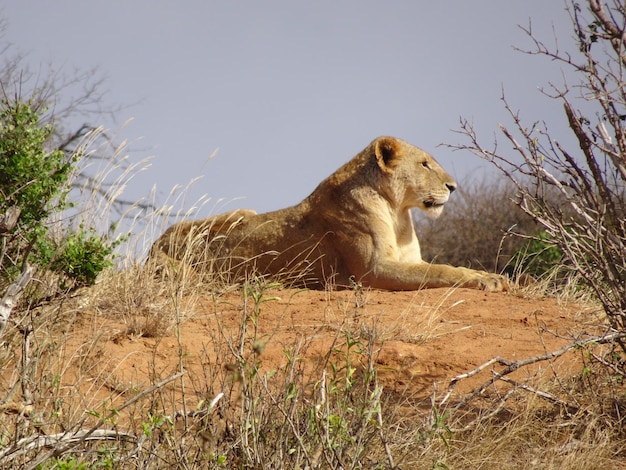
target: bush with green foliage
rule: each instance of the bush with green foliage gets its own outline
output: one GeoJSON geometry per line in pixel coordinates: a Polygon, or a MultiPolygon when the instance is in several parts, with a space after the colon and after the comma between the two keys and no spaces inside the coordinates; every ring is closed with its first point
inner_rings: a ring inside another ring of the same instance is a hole
{"type": "Polygon", "coordinates": [[[59,276],[59,286],[62,290],[93,284],[98,274],[109,264],[114,245],[91,230],[82,226],[75,230],[69,227],[64,229],[61,236],[53,236],[51,229],[53,215],[58,215],[72,205],[67,202],[71,178],[81,157],[80,153],[67,154],[61,150],[47,147],[54,130],[51,124],[41,124],[40,115],[29,102],[23,102],[18,99],[10,100],[6,98],[0,102],[0,214],[5,221],[11,218],[7,214],[20,214],[12,223],[5,223],[0,230],[0,286],[9,284],[14,280],[25,263],[34,264],[59,276]]]}
{"type": "Polygon", "coordinates": [[[4,101],[0,113],[0,191],[2,195],[1,208],[6,210],[10,206],[20,207],[20,226],[30,232],[42,224],[54,210],[63,209],[65,196],[63,190],[72,168],[72,158],[67,158],[61,150],[46,150],[46,142],[53,130],[51,125],[40,125],[39,116],[31,107],[29,103],[11,102],[4,101]]]}
{"type": "Polygon", "coordinates": [[[547,233],[542,231],[535,236],[531,238],[520,248],[516,251],[504,271],[513,275],[518,272],[526,274],[538,279],[551,275],[558,267],[563,260],[563,254],[559,247],[550,241],[550,237],[547,233]]]}

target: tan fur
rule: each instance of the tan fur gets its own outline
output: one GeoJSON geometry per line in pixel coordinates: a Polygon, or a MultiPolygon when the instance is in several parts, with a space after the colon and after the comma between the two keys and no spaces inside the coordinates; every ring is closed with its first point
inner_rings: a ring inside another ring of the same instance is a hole
{"type": "Polygon", "coordinates": [[[249,210],[239,210],[196,221],[183,222],[170,227],[154,244],[150,257],[182,261],[199,271],[228,272],[231,278],[240,278],[249,271],[294,279],[308,287],[321,287],[329,280],[342,287],[358,281],[365,286],[390,290],[412,290],[428,287],[462,286],[495,291],[507,290],[507,280],[502,276],[460,267],[423,262],[409,209],[417,207],[437,217],[457,184],[429,154],[401,140],[390,137],[382,137],[375,140],[354,158],[318,185],[311,195],[295,206],[269,213],[259,214],[249,210]]]}

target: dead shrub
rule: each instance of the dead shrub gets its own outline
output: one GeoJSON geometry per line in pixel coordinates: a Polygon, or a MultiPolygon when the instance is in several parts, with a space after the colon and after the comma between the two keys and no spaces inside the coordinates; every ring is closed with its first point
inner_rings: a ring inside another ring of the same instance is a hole
{"type": "MultiPolygon", "coordinates": [[[[529,54],[540,56],[559,64],[572,74],[572,79],[560,85],[551,84],[545,95],[563,105],[563,117],[576,140],[574,146],[561,142],[552,135],[547,123],[540,121],[527,125],[503,95],[504,106],[511,118],[511,125],[499,125],[506,145],[498,145],[498,141],[485,147],[468,120],[462,119],[460,132],[469,142],[452,147],[469,151],[492,163],[517,189],[519,207],[537,221],[548,236],[548,241],[560,249],[574,271],[593,292],[605,311],[611,327],[620,332],[626,328],[626,196],[624,188],[626,183],[626,129],[624,125],[626,104],[626,70],[624,25],[626,21],[626,6],[621,1],[605,2],[589,0],[586,11],[575,1],[568,8],[578,51],[568,51],[536,39],[530,27],[524,29],[533,46],[529,54]],[[567,210],[545,197],[551,192],[558,193],[567,210]]],[[[626,352],[626,344],[620,342],[621,353],[626,352]]]]}

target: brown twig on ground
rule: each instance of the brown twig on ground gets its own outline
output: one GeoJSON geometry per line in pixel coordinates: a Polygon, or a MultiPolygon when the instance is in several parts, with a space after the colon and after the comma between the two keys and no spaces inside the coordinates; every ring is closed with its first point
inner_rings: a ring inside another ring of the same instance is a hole
{"type": "Polygon", "coordinates": [[[0,452],[0,464],[7,465],[25,453],[33,450],[50,447],[55,447],[64,444],[76,444],[87,441],[122,440],[134,443],[138,440],[135,435],[115,430],[98,429],[94,431],[86,430],[79,430],[71,433],[65,432],[49,435],[36,435],[26,437],[18,441],[15,445],[0,452]]]}
{"type": "MultiPolygon", "coordinates": [[[[104,423],[120,411],[135,403],[150,394],[184,375],[186,371],[181,371],[161,381],[133,397],[118,408],[110,412],[98,420],[98,421],[91,429],[65,433],[64,434],[69,437],[61,438],[57,437],[54,442],[46,441],[52,444],[56,444],[49,452],[41,453],[35,461],[29,464],[28,469],[33,469],[37,468],[50,459],[61,456],[80,444],[88,440],[99,439],[112,439],[111,435],[105,430],[99,429],[104,423]],[[92,437],[101,435],[102,433],[102,437],[92,437]]],[[[25,449],[21,448],[16,445],[9,448],[0,456],[8,462],[14,459],[16,455],[21,455],[25,449]]],[[[0,459],[0,464],[6,463],[0,459]]],[[[128,440],[128,436],[121,436],[128,440]]],[[[24,443],[29,445],[30,441],[24,443]]]]}
{"type": "MultiPolygon", "coordinates": [[[[561,356],[572,349],[584,347],[590,344],[604,344],[620,340],[626,337],[626,332],[616,332],[601,336],[595,336],[582,340],[577,340],[570,343],[557,350],[540,355],[516,361],[512,361],[499,357],[495,357],[489,360],[472,370],[452,378],[450,382],[446,393],[439,404],[442,405],[449,399],[455,387],[462,380],[474,376],[495,363],[505,366],[504,370],[497,372],[493,372],[491,378],[462,398],[454,407],[454,411],[458,410],[499,380],[511,383],[517,388],[521,388],[534,393],[541,397],[554,402],[556,400],[560,403],[572,409],[578,408],[576,406],[563,402],[552,395],[538,390],[534,388],[518,383],[506,378],[507,375],[523,367],[533,364],[557,358],[561,356]]],[[[508,398],[507,394],[504,398],[508,398]]]]}

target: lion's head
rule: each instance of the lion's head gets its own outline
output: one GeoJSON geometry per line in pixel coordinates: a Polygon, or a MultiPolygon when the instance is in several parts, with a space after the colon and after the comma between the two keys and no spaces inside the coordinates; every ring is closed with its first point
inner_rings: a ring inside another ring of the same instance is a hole
{"type": "Polygon", "coordinates": [[[416,207],[423,210],[432,217],[437,217],[441,214],[444,205],[448,200],[451,193],[455,190],[457,185],[455,181],[435,160],[432,156],[422,150],[411,145],[404,141],[390,137],[379,137],[372,144],[376,161],[384,176],[388,180],[393,199],[404,208],[416,207]]]}

